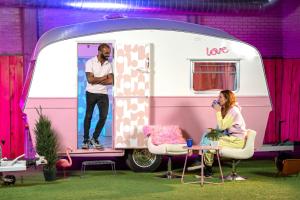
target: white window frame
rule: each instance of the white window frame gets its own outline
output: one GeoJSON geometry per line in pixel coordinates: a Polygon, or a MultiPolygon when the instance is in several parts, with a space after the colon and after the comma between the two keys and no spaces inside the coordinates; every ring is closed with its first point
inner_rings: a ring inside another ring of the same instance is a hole
{"type": "Polygon", "coordinates": [[[212,60],[194,59],[190,59],[190,90],[195,94],[218,94],[221,90],[216,89],[216,90],[197,91],[194,90],[193,85],[194,64],[195,63],[200,62],[223,63],[234,63],[236,67],[236,89],[232,92],[236,93],[239,91],[240,87],[240,60],[212,60]]]}

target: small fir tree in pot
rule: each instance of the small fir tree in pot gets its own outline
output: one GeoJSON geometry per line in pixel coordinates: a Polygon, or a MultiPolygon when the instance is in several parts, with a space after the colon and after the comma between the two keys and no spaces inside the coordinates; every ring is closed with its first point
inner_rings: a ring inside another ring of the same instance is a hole
{"type": "Polygon", "coordinates": [[[36,150],[39,155],[44,156],[48,163],[43,168],[45,180],[48,181],[52,181],[56,179],[56,162],[58,158],[57,153],[58,147],[57,138],[55,132],[52,127],[52,124],[48,117],[43,114],[42,113],[42,109],[41,107],[38,109],[36,109],[39,116],[38,120],[36,121],[34,130],[36,138],[36,150]]]}

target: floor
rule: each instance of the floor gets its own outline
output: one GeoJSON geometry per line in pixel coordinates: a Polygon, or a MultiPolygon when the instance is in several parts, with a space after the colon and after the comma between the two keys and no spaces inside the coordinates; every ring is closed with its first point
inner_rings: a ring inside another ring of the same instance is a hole
{"type": "MultiPolygon", "coordinates": [[[[268,200],[277,199],[299,199],[300,193],[300,176],[282,177],[275,177],[276,171],[273,160],[255,161],[249,161],[241,162],[238,169],[241,175],[248,177],[248,180],[241,182],[226,182],[222,185],[205,185],[202,187],[198,184],[181,184],[179,179],[169,180],[157,178],[156,175],[162,173],[166,166],[163,167],[162,171],[153,173],[135,173],[129,170],[122,170],[118,169],[119,163],[116,163],[118,173],[114,175],[109,167],[105,166],[92,170],[88,170],[83,178],[80,178],[80,171],[68,171],[68,178],[64,179],[60,173],[59,179],[53,182],[45,182],[41,170],[26,171],[24,175],[24,182],[20,183],[20,177],[17,177],[17,183],[13,186],[6,186],[0,185],[0,195],[1,199],[31,199],[34,197],[35,200],[58,199],[70,200],[85,199],[91,200],[96,199],[147,200],[166,199],[170,200],[181,199],[193,200],[206,199],[212,200],[217,199],[231,200],[236,199],[250,200],[255,199],[264,199],[268,200]]],[[[226,174],[230,172],[230,165],[224,165],[223,169],[226,174]]],[[[195,179],[195,172],[187,174],[189,179],[195,179]]],[[[219,175],[216,168],[214,177],[217,181],[219,175]]],[[[178,166],[182,166],[183,162],[179,160],[178,166]]],[[[179,174],[183,168],[177,168],[179,174]]]]}

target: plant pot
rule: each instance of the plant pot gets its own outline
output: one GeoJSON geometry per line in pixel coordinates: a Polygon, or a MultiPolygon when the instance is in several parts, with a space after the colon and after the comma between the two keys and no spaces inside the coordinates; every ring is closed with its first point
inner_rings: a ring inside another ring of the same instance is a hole
{"type": "Polygon", "coordinates": [[[48,169],[49,168],[44,168],[43,170],[45,181],[52,181],[56,180],[56,168],[52,168],[48,169]]]}

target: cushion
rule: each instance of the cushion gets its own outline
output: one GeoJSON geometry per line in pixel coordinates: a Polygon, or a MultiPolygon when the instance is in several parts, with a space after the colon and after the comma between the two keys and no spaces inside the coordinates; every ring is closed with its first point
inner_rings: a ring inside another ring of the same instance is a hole
{"type": "Polygon", "coordinates": [[[153,145],[170,144],[185,144],[186,142],[187,141],[183,138],[181,129],[176,125],[163,126],[159,125],[151,125],[147,126],[144,126],[143,130],[146,137],[151,135],[153,145]]]}

